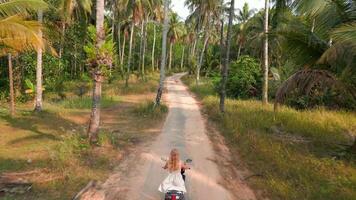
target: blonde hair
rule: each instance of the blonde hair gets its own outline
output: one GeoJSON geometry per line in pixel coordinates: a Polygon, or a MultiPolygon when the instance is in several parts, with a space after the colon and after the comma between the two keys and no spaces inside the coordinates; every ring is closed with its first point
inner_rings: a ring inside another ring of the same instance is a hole
{"type": "Polygon", "coordinates": [[[169,158],[167,165],[169,171],[171,172],[175,171],[180,170],[180,158],[179,153],[177,149],[172,149],[174,150],[171,150],[169,158]]]}

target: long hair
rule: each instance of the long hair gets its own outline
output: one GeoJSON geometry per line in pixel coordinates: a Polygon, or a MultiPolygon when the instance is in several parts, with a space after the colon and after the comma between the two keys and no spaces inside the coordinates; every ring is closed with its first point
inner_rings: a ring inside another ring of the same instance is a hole
{"type": "Polygon", "coordinates": [[[168,170],[171,172],[175,171],[180,170],[180,158],[179,153],[177,149],[173,149],[170,153],[169,159],[167,165],[168,163],[168,170]]]}

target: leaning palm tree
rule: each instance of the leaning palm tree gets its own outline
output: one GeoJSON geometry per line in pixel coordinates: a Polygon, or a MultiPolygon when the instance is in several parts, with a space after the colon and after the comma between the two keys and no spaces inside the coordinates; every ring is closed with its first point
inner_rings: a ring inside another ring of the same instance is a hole
{"type": "Polygon", "coordinates": [[[164,20],[162,36],[162,51],[161,58],[160,77],[159,87],[158,89],[155,102],[155,105],[160,105],[161,101],[161,99],[164,87],[165,73],[166,60],[167,42],[167,37],[169,29],[169,0],[164,0],[164,20]]]}
{"type": "Polygon", "coordinates": [[[196,36],[197,44],[199,43],[199,31],[203,31],[204,39],[202,49],[200,50],[200,54],[197,58],[197,63],[196,80],[198,84],[200,77],[200,73],[204,57],[205,51],[206,50],[211,33],[210,29],[212,24],[219,20],[221,14],[224,10],[222,5],[223,5],[221,0],[208,0],[204,1],[194,0],[186,0],[185,3],[192,12],[192,13],[188,18],[188,20],[196,22],[196,28],[197,32],[196,36]]]}
{"type": "Polygon", "coordinates": [[[232,35],[231,37],[233,19],[234,15],[234,0],[231,0],[230,6],[229,19],[228,30],[227,34],[226,47],[227,48],[224,62],[223,67],[221,72],[222,78],[221,82],[220,101],[220,110],[223,114],[225,111],[225,105],[226,89],[226,85],[227,81],[229,64],[230,60],[230,51],[231,41],[232,35]]]}

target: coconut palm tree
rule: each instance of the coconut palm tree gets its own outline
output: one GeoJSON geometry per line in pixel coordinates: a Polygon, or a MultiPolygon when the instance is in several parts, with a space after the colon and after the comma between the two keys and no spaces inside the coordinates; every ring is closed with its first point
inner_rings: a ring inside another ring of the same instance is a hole
{"type": "Polygon", "coordinates": [[[236,17],[239,22],[239,25],[237,26],[237,30],[235,31],[237,35],[238,48],[238,52],[237,57],[240,57],[242,48],[246,41],[246,33],[247,35],[246,28],[246,24],[249,19],[255,14],[255,9],[249,9],[249,7],[248,3],[245,3],[242,9],[238,9],[238,13],[236,17]]]}
{"type": "Polygon", "coordinates": [[[47,4],[40,0],[34,0],[32,1],[6,1],[0,2],[0,56],[7,54],[8,58],[9,77],[10,87],[10,112],[11,116],[15,116],[15,102],[13,82],[13,75],[12,56],[18,52],[33,49],[43,49],[43,42],[41,38],[37,34],[41,28],[40,24],[34,21],[28,21],[23,18],[28,15],[29,12],[34,11],[38,9],[45,9],[47,6],[47,4]]]}
{"type": "MultiPolygon", "coordinates": [[[[38,48],[37,51],[37,57],[36,76],[36,85],[35,102],[35,106],[34,110],[37,112],[41,112],[42,110],[42,104],[43,96],[42,98],[43,93],[42,80],[42,58],[43,50],[42,48],[38,48]]],[[[39,10],[38,13],[38,21],[41,25],[43,22],[43,10],[39,10]]],[[[42,30],[39,30],[38,32],[38,36],[41,40],[43,37],[43,35],[42,30]]]]}
{"type": "Polygon", "coordinates": [[[289,93],[295,90],[299,90],[302,94],[309,95],[312,88],[318,84],[327,87],[341,85],[336,83],[330,84],[321,84],[321,82],[326,81],[326,83],[330,83],[330,73],[338,80],[344,82],[343,86],[348,91],[342,95],[350,95],[356,99],[356,94],[352,88],[356,86],[356,82],[348,81],[350,77],[356,74],[352,63],[355,63],[356,52],[354,48],[356,43],[355,41],[356,37],[354,30],[356,30],[354,22],[356,19],[355,15],[356,11],[354,2],[346,0],[324,1],[315,1],[297,0],[292,6],[299,14],[308,16],[309,20],[300,17],[289,20],[287,26],[278,33],[283,36],[284,40],[285,52],[290,55],[293,55],[294,61],[300,66],[300,70],[295,73],[282,84],[276,95],[276,105],[283,103],[289,93]],[[309,80],[308,77],[315,77],[309,80]],[[319,70],[323,70],[321,74],[319,70]]]}
{"type": "Polygon", "coordinates": [[[92,1],[90,0],[61,0],[58,12],[60,14],[61,20],[61,24],[62,28],[61,33],[61,41],[59,50],[58,55],[60,59],[62,57],[63,49],[66,27],[68,25],[71,23],[73,14],[75,10],[79,9],[85,11],[83,12],[90,13],[91,11],[92,1]]]}
{"type": "Polygon", "coordinates": [[[152,11],[149,14],[152,19],[153,31],[153,37],[151,59],[152,71],[156,70],[155,69],[155,56],[156,40],[157,32],[156,27],[156,23],[161,23],[163,17],[162,14],[162,0],[151,0],[152,11]]]}
{"type": "MultiPolygon", "coordinates": [[[[100,122],[100,111],[101,91],[101,87],[103,76],[102,71],[100,66],[103,61],[100,54],[97,54],[96,62],[97,62],[96,66],[93,73],[94,84],[93,88],[92,105],[91,117],[90,118],[88,133],[89,140],[92,145],[98,142],[98,134],[100,122]]],[[[104,12],[105,0],[97,0],[96,3],[96,45],[97,49],[101,49],[101,47],[105,41],[104,18],[104,12]]]]}
{"type": "Polygon", "coordinates": [[[230,52],[231,40],[232,36],[231,36],[233,20],[234,16],[234,7],[235,1],[233,0],[231,0],[230,5],[229,19],[227,35],[226,46],[226,53],[223,67],[221,72],[222,78],[221,82],[220,101],[220,110],[223,114],[225,111],[225,106],[226,88],[226,84],[228,75],[228,71],[230,60],[230,52]]]}
{"type": "Polygon", "coordinates": [[[263,60],[263,78],[262,97],[262,104],[265,105],[268,103],[268,86],[269,62],[269,52],[268,54],[269,49],[268,45],[269,23],[269,0],[265,0],[265,8],[264,27],[264,33],[263,60]]]}
{"type": "Polygon", "coordinates": [[[193,20],[196,24],[197,29],[197,33],[196,38],[198,44],[199,42],[199,32],[203,29],[203,36],[204,40],[202,48],[200,52],[200,56],[197,59],[197,65],[196,80],[198,84],[200,77],[200,72],[204,57],[205,51],[207,47],[210,36],[210,30],[212,26],[215,22],[219,21],[221,15],[224,11],[223,3],[219,0],[207,0],[203,1],[199,0],[186,0],[185,3],[192,12],[192,14],[187,18],[191,21],[193,20]]]}
{"type": "Polygon", "coordinates": [[[160,105],[162,95],[164,87],[165,73],[166,59],[167,37],[169,29],[169,0],[164,0],[164,21],[162,35],[162,51],[161,58],[160,77],[159,87],[158,89],[155,102],[155,106],[160,105]]]}
{"type": "Polygon", "coordinates": [[[184,23],[180,21],[179,22],[179,17],[177,13],[171,12],[170,15],[169,29],[168,34],[170,46],[169,49],[169,61],[168,68],[170,71],[172,67],[173,53],[173,46],[176,42],[184,33],[184,23]]]}

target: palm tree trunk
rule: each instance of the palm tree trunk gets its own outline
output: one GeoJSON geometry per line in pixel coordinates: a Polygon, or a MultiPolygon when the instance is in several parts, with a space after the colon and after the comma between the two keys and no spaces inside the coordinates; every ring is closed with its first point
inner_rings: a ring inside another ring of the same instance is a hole
{"type": "Polygon", "coordinates": [[[12,59],[12,55],[10,54],[8,54],[8,62],[9,78],[9,82],[10,98],[10,116],[13,117],[15,116],[15,100],[14,87],[13,70],[12,59]]]}
{"type": "MultiPolygon", "coordinates": [[[[42,85],[42,48],[38,48],[40,49],[37,49],[37,58],[36,77],[36,88],[35,107],[34,111],[38,112],[42,111],[42,90],[43,92],[42,85]]],[[[38,21],[41,25],[43,21],[43,12],[44,11],[40,10],[38,12],[38,21]]],[[[41,37],[42,39],[42,30],[40,30],[38,34],[40,39],[41,37]]]]}
{"type": "Polygon", "coordinates": [[[206,32],[205,40],[204,43],[203,48],[201,52],[200,58],[198,63],[197,72],[196,79],[196,83],[199,84],[200,78],[200,74],[201,68],[203,61],[205,50],[206,50],[209,38],[209,32],[206,32]]]}
{"type": "Polygon", "coordinates": [[[184,62],[185,50],[185,46],[183,45],[182,55],[181,60],[181,64],[180,69],[183,70],[184,62]]]}
{"type": "Polygon", "coordinates": [[[141,68],[142,72],[142,76],[145,81],[145,57],[147,42],[147,23],[145,23],[144,28],[143,42],[142,57],[142,64],[141,62],[142,66],[141,68]]]}
{"type": "Polygon", "coordinates": [[[159,87],[157,93],[155,104],[156,105],[160,105],[162,94],[164,86],[165,74],[166,56],[167,41],[168,25],[169,19],[168,15],[169,5],[169,0],[164,0],[164,22],[162,36],[162,52],[161,57],[160,76],[160,80],[159,87]]]}
{"type": "Polygon", "coordinates": [[[268,58],[269,60],[268,45],[268,35],[269,29],[268,31],[269,21],[269,0],[265,0],[265,13],[264,32],[265,36],[264,43],[263,62],[263,87],[262,100],[262,104],[265,105],[268,103],[268,81],[269,67],[269,63],[268,58]]]}
{"type": "Polygon", "coordinates": [[[127,69],[126,80],[126,84],[125,82],[126,87],[128,87],[128,83],[130,75],[131,60],[132,54],[132,48],[133,40],[134,26],[134,22],[132,22],[132,24],[130,36],[129,52],[128,59],[127,69]]]}
{"type": "Polygon", "coordinates": [[[170,45],[169,56],[169,72],[171,70],[172,66],[172,57],[173,53],[172,50],[173,44],[171,41],[170,45]]]}
{"type": "Polygon", "coordinates": [[[226,49],[226,54],[222,71],[221,70],[222,78],[221,84],[220,99],[220,110],[223,114],[225,111],[225,104],[226,90],[226,86],[228,74],[228,72],[230,61],[230,50],[231,42],[232,34],[231,36],[232,27],[234,12],[234,0],[231,0],[229,17],[229,21],[227,34],[226,49]]]}
{"type": "Polygon", "coordinates": [[[239,45],[238,50],[237,58],[239,58],[241,54],[242,45],[240,41],[239,45]]]}
{"type": "Polygon", "coordinates": [[[140,43],[140,52],[139,56],[140,54],[139,64],[138,66],[140,74],[143,80],[142,61],[143,63],[142,57],[143,59],[142,53],[143,55],[143,51],[144,35],[144,23],[146,22],[142,21],[141,24],[141,28],[140,43]]]}
{"type": "Polygon", "coordinates": [[[195,57],[196,47],[196,46],[198,42],[198,38],[197,36],[194,40],[194,41],[191,54],[192,56],[193,59],[195,57]]]}
{"type": "Polygon", "coordinates": [[[60,57],[58,58],[62,58],[62,56],[64,48],[65,31],[66,29],[66,24],[63,20],[62,25],[62,29],[61,38],[61,42],[58,56],[60,57]]]}
{"type": "Polygon", "coordinates": [[[120,58],[121,58],[120,61],[120,65],[122,66],[124,62],[125,50],[126,41],[126,37],[124,33],[123,38],[123,40],[121,53],[120,58]]]}
{"type": "MultiPolygon", "coordinates": [[[[96,144],[98,141],[98,136],[100,121],[100,113],[101,89],[103,76],[100,68],[96,66],[96,68],[93,75],[93,83],[94,81],[92,100],[92,108],[90,120],[89,125],[88,134],[89,140],[91,144],[96,144]]],[[[100,48],[104,42],[105,38],[104,23],[104,10],[105,0],[97,0],[96,3],[96,35],[97,37],[96,46],[99,50],[100,48]]]]}
{"type": "Polygon", "coordinates": [[[155,71],[155,53],[156,37],[156,28],[155,24],[153,24],[153,28],[154,32],[153,40],[152,55],[152,59],[151,57],[152,61],[152,71],[155,71]]]}
{"type": "Polygon", "coordinates": [[[221,20],[220,38],[220,70],[222,70],[224,53],[224,20],[221,20]]]}

